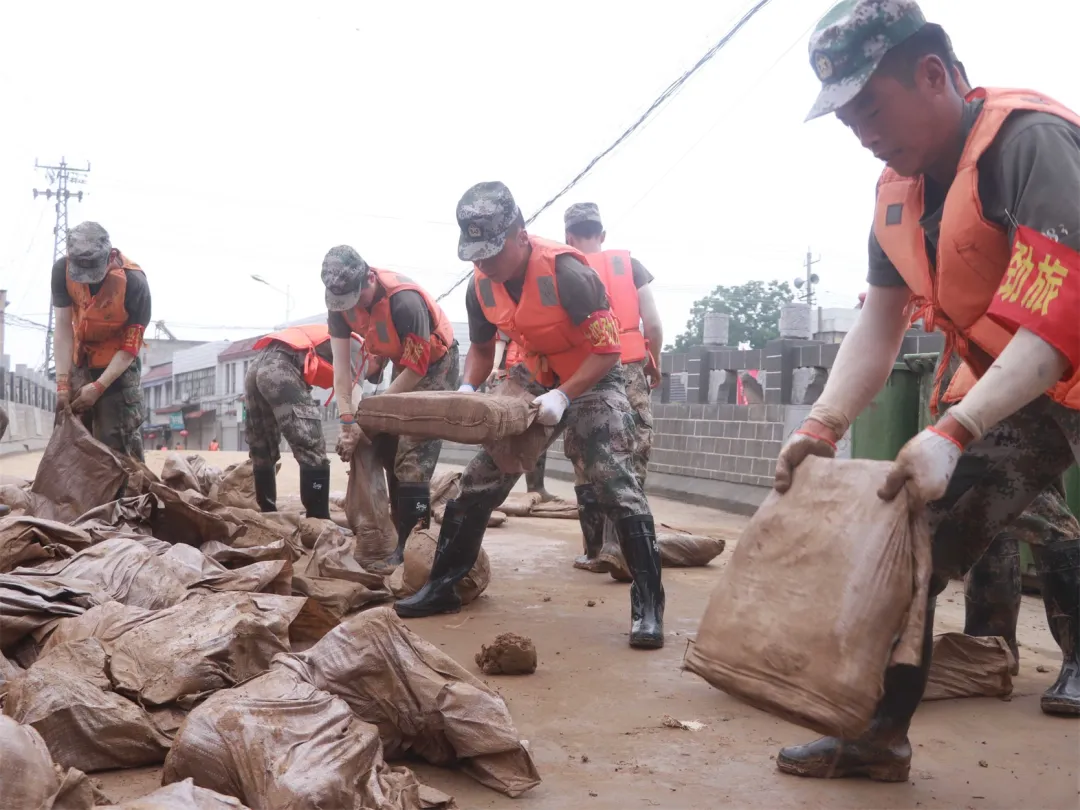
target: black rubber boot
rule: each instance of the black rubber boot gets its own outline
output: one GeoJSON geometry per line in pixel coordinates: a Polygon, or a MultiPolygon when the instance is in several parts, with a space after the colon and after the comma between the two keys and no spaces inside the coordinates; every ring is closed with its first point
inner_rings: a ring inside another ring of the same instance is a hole
{"type": "Polygon", "coordinates": [[[532,493],[536,493],[541,495],[541,502],[547,502],[553,500],[555,497],[546,490],[545,478],[547,454],[545,450],[538,460],[534,468],[525,474],[527,492],[532,493]]]}
{"type": "Polygon", "coordinates": [[[1051,633],[1062,650],[1063,660],[1060,672],[1055,682],[1041,697],[1041,708],[1044,713],[1055,715],[1080,716],[1080,546],[1075,539],[1052,543],[1035,551],[1047,618],[1051,633]]]}
{"type": "Polygon", "coordinates": [[[1013,676],[1019,672],[1019,654],[1016,631],[1021,602],[1021,570],[1018,539],[1003,532],[998,534],[982,557],[968,572],[965,582],[965,600],[966,618],[964,630],[965,635],[980,637],[999,636],[1005,639],[1014,657],[1013,676]]]}
{"type": "Polygon", "coordinates": [[[300,467],[300,497],[308,518],[330,519],[329,503],[330,487],[330,470],[328,465],[324,467],[300,467]]]}
{"type": "Polygon", "coordinates": [[[839,778],[861,776],[877,781],[900,782],[908,780],[912,753],[908,735],[911,719],[923,695],[929,671],[932,652],[934,607],[936,599],[932,597],[928,605],[921,664],[917,667],[905,666],[890,667],[886,672],[884,693],[869,730],[856,740],[844,740],[834,737],[824,737],[808,744],[782,748],[777,757],[777,767],[783,773],[812,778],[839,778]]]}
{"type": "Polygon", "coordinates": [[[618,537],[633,579],[630,590],[631,612],[630,647],[655,649],[664,646],[663,618],[665,603],[665,597],[661,574],[661,560],[652,515],[636,515],[623,518],[617,524],[618,537]]]}
{"type": "Polygon", "coordinates": [[[579,522],[582,529],[584,554],[575,558],[573,567],[595,573],[606,573],[609,569],[608,565],[598,560],[603,541],[604,515],[593,486],[589,484],[574,487],[578,504],[579,522]]]}
{"type": "Polygon", "coordinates": [[[265,513],[277,511],[276,502],[276,468],[272,466],[268,468],[253,467],[253,475],[256,501],[261,512],[265,513]]]}
{"type": "Polygon", "coordinates": [[[369,566],[369,570],[379,573],[392,570],[403,563],[406,543],[414,528],[429,529],[431,516],[430,501],[430,484],[426,482],[400,482],[396,488],[396,499],[395,522],[398,535],[397,547],[389,557],[373,565],[369,566]]]}
{"type": "Polygon", "coordinates": [[[428,582],[415,594],[395,602],[395,611],[401,618],[414,618],[443,613],[455,613],[461,609],[461,601],[455,590],[455,585],[467,575],[477,560],[486,528],[493,509],[475,506],[467,510],[454,499],[447,502],[440,533],[428,582]]]}

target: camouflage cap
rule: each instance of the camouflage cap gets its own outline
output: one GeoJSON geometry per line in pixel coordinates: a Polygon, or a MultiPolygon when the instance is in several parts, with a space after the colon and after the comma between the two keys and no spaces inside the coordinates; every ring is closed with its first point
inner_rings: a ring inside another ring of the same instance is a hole
{"type": "Polygon", "coordinates": [[[333,248],[327,253],[322,265],[321,278],[326,289],[324,294],[328,311],[346,311],[356,306],[370,267],[351,246],[342,245],[333,248]]]}
{"type": "Polygon", "coordinates": [[[914,0],[841,0],[818,23],[809,41],[809,53],[811,65],[822,84],[822,90],[807,117],[807,121],[835,111],[855,98],[869,80],[887,52],[921,29],[927,23],[923,12],[914,0]]]}
{"type": "Polygon", "coordinates": [[[112,248],[108,233],[99,223],[88,221],[80,224],[70,230],[67,236],[67,272],[73,282],[84,284],[98,284],[104,279],[108,271],[108,261],[112,248]]]}
{"type": "Polygon", "coordinates": [[[602,226],[602,222],[598,207],[595,203],[589,202],[584,202],[580,203],[576,203],[567,208],[564,214],[564,227],[569,228],[575,225],[587,222],[594,222],[602,226]]]}
{"type": "Polygon", "coordinates": [[[475,262],[490,258],[500,253],[505,244],[507,234],[521,213],[508,187],[500,181],[477,183],[464,194],[457,204],[456,215],[460,230],[458,254],[462,261],[475,262]]]}

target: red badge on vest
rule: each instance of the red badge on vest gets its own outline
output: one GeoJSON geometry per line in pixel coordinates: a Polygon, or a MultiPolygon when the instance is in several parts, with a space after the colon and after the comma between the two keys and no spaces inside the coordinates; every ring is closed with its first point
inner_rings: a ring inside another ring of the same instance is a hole
{"type": "Polygon", "coordinates": [[[1011,259],[1000,286],[987,311],[989,317],[1012,331],[1024,327],[1051,344],[1069,360],[1072,372],[1080,366],[1080,254],[1056,241],[1025,226],[1017,228],[1011,259]]]}

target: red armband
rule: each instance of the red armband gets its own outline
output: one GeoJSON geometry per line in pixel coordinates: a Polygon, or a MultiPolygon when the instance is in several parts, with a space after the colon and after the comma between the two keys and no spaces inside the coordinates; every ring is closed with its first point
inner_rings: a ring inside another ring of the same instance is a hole
{"type": "Polygon", "coordinates": [[[398,362],[403,367],[412,370],[421,376],[426,375],[430,361],[431,347],[429,340],[422,339],[411,332],[404,341],[401,358],[398,362]]]}
{"type": "Polygon", "coordinates": [[[1070,365],[1065,378],[1070,377],[1080,364],[1080,253],[1026,226],[1019,226],[1014,240],[1012,256],[1000,286],[987,310],[987,317],[1012,331],[1025,328],[1043,339],[1066,357],[1070,365]]]}
{"type": "Polygon", "coordinates": [[[145,327],[141,325],[128,325],[123,332],[120,350],[128,353],[137,357],[143,345],[143,336],[145,331],[145,327]]]}
{"type": "Polygon", "coordinates": [[[610,309],[593,312],[582,326],[583,332],[594,354],[612,354],[621,352],[621,341],[619,324],[610,309]]]}

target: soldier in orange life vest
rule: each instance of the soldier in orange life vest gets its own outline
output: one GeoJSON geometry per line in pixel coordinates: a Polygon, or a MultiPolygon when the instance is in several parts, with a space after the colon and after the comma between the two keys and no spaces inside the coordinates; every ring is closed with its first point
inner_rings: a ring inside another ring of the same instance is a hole
{"type": "Polygon", "coordinates": [[[144,417],[139,354],[151,315],[151,295],[143,270],[112,246],[108,233],[96,222],[84,222],[69,231],[66,256],[54,263],[51,284],[56,326],[54,347],[57,390],[57,414],[68,408],[82,418],[94,436],[116,452],[143,460],[141,428],[144,417]]]}
{"type": "MultiPolygon", "coordinates": [[[[565,241],[585,254],[589,264],[603,280],[621,330],[621,365],[627,396],[634,414],[635,426],[633,465],[643,489],[651,449],[653,428],[650,391],[660,384],[660,374],[655,355],[663,345],[662,325],[650,287],[653,277],[642,263],[625,251],[606,250],[602,247],[606,237],[597,204],[587,202],[571,205],[564,213],[565,241]]],[[[595,572],[608,572],[618,579],[630,579],[614,528],[609,520],[605,520],[592,487],[582,481],[581,470],[575,470],[577,481],[576,492],[585,553],[574,561],[574,567],[595,572]]]]}
{"type": "Polygon", "coordinates": [[[332,389],[334,382],[329,330],[325,325],[306,325],[288,328],[262,337],[252,348],[263,350],[251,364],[245,378],[245,432],[253,467],[256,500],[262,512],[276,512],[276,466],[279,459],[281,438],[285,437],[300,468],[300,496],[308,517],[329,519],[330,468],[318,405],[312,398],[312,387],[332,389]]]}
{"type": "MultiPolygon", "coordinates": [[[[624,554],[632,574],[630,645],[642,648],[662,647],[664,595],[653,519],[641,485],[633,471],[633,419],[619,366],[619,331],[602,282],[576,249],[527,234],[522,215],[506,185],[491,181],[471,187],[458,203],[459,257],[476,265],[466,296],[471,342],[462,390],[475,390],[492,371],[497,336],[500,330],[525,349],[525,359],[508,372],[534,395],[540,423],[557,427],[556,436],[565,431],[564,450],[589,485],[593,485],[605,514],[615,522],[624,554]]],[[[459,610],[461,602],[454,589],[476,561],[490,514],[505,498],[520,476],[501,473],[488,453],[482,450],[463,471],[458,498],[448,501],[429,581],[414,595],[395,604],[399,616],[414,617],[459,610]]]]}
{"type": "MultiPolygon", "coordinates": [[[[349,246],[331,248],[324,260],[322,272],[334,358],[334,377],[342,423],[338,452],[343,461],[350,461],[358,442],[370,440],[353,422],[350,334],[356,333],[363,338],[366,370],[360,373],[373,382],[380,380],[386,360],[394,363],[393,379],[385,393],[455,390],[460,373],[458,347],[450,321],[431,296],[408,278],[393,272],[372,268],[349,246]]],[[[397,549],[376,570],[389,570],[402,563],[405,544],[413,528],[430,526],[430,484],[441,450],[442,440],[421,440],[384,434],[372,438],[379,461],[386,471],[392,513],[398,533],[397,549]]]]}
{"type": "MultiPolygon", "coordinates": [[[[832,457],[838,440],[886,381],[909,322],[922,317],[926,329],[940,328],[946,336],[946,356],[955,350],[979,378],[960,403],[903,447],[878,494],[888,500],[902,493],[927,505],[934,541],[928,622],[920,667],[893,667],[886,673],[884,694],[870,729],[857,741],[828,738],[782,750],[776,760],[783,772],[815,777],[862,775],[886,781],[907,781],[912,757],[907,729],[924,691],[931,657],[934,601],[950,578],[959,578],[982,556],[989,543],[1072,465],[1080,449],[1080,226],[1080,116],[1035,91],[978,88],[964,99],[953,82],[951,49],[940,26],[929,24],[913,0],[844,0],[820,21],[810,41],[810,60],[823,88],[808,118],[834,113],[886,167],[878,183],[876,213],[870,241],[869,286],[863,310],[840,350],[826,386],[805,422],[780,451],[775,488],[786,492],[800,462],[810,455],[832,457]]],[[[1080,714],[1080,537],[1045,536],[1035,550],[1052,630],[1063,651],[1063,668],[1041,702],[1045,712],[1080,714]]]]}

